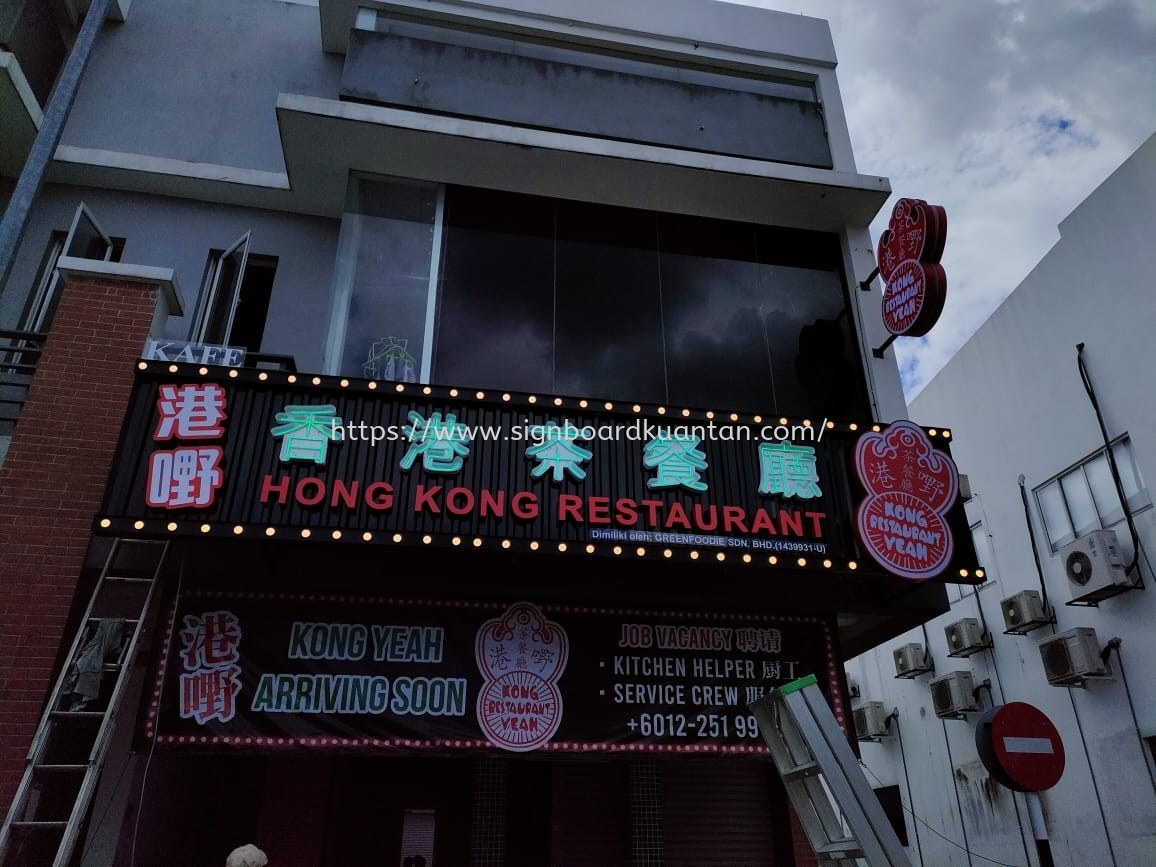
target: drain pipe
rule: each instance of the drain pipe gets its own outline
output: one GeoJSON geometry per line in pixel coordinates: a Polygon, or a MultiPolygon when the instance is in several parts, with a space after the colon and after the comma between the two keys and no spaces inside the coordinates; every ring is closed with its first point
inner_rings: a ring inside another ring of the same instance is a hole
{"type": "Polygon", "coordinates": [[[13,266],[17,249],[24,235],[32,206],[43,185],[44,177],[55,152],[78,91],[81,78],[90,58],[96,38],[113,0],[91,0],[80,30],[50,95],[41,124],[0,224],[0,294],[2,294],[13,266]]]}

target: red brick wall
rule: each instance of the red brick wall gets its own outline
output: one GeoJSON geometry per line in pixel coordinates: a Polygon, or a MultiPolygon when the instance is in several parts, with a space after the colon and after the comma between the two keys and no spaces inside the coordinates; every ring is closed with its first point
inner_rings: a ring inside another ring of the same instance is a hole
{"type": "Polygon", "coordinates": [[[26,754],[52,683],[53,668],[90,537],[90,526],[99,507],[133,380],[134,362],[142,351],[156,308],[157,286],[108,278],[94,279],[71,277],[64,281],[58,309],[8,453],[0,469],[0,636],[4,652],[0,656],[0,815],[6,814],[23,770],[26,754]]]}

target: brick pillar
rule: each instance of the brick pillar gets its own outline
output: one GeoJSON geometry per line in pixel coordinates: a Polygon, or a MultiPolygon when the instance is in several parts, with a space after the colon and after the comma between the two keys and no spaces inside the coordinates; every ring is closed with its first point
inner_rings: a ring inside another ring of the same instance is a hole
{"type": "Polygon", "coordinates": [[[26,755],[53,682],[55,662],[90,539],[90,527],[101,502],[133,380],[134,368],[155,320],[175,306],[170,270],[62,258],[59,305],[6,457],[0,468],[0,693],[0,816],[7,813],[24,768],[26,755]],[[158,312],[158,295],[165,298],[158,312]]]}

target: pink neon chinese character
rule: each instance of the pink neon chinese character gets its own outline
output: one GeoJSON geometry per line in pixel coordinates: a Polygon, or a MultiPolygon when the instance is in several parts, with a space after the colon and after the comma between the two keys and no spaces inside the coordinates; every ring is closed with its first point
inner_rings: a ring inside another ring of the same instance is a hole
{"type": "Polygon", "coordinates": [[[160,417],[153,439],[158,442],[174,439],[217,439],[225,433],[221,424],[226,418],[226,397],[224,389],[217,384],[187,385],[164,384],[160,386],[157,407],[160,417]]]}
{"type": "Polygon", "coordinates": [[[148,506],[172,509],[209,506],[213,504],[216,490],[223,484],[223,476],[219,464],[224,450],[218,446],[208,447],[192,447],[156,451],[151,455],[148,474],[146,502],[148,506]]]}
{"type": "Polygon", "coordinates": [[[223,668],[204,669],[180,675],[180,718],[193,719],[201,726],[214,718],[225,724],[233,718],[236,709],[235,698],[241,687],[239,677],[241,669],[237,666],[233,665],[223,668]]]}
{"type": "Polygon", "coordinates": [[[184,628],[179,632],[183,647],[181,657],[186,669],[190,671],[202,667],[213,667],[226,666],[239,661],[239,646],[241,631],[236,615],[229,611],[214,611],[196,615],[185,615],[184,628]]]}

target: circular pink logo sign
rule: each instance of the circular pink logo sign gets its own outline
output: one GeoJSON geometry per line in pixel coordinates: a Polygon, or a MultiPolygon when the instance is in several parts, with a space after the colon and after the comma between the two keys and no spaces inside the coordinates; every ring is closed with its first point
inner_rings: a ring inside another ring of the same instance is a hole
{"type": "Polygon", "coordinates": [[[938,574],[950,559],[953,551],[952,537],[941,516],[924,501],[914,495],[897,491],[869,496],[858,511],[858,533],[874,559],[895,574],[914,580],[926,579],[938,574]]]}

